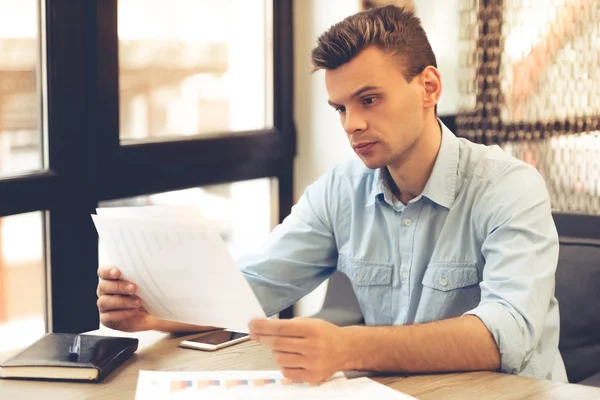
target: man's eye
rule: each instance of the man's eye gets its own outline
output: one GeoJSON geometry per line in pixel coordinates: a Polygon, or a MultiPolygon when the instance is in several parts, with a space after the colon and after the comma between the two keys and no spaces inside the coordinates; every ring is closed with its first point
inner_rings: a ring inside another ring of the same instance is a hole
{"type": "Polygon", "coordinates": [[[371,105],[375,103],[377,100],[377,98],[375,97],[368,97],[364,99],[363,100],[363,104],[367,105],[371,105]]]}
{"type": "Polygon", "coordinates": [[[335,107],[335,111],[339,113],[341,113],[345,112],[345,108],[344,106],[340,106],[336,108],[335,107]]]}

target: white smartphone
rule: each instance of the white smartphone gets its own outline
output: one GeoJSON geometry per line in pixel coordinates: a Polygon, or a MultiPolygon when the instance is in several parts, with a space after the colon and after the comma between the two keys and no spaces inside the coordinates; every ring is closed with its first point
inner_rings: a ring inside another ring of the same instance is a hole
{"type": "Polygon", "coordinates": [[[210,333],[204,334],[185,340],[180,343],[180,346],[183,347],[208,351],[213,351],[239,343],[240,343],[249,339],[249,333],[238,332],[229,330],[222,330],[210,333]]]}

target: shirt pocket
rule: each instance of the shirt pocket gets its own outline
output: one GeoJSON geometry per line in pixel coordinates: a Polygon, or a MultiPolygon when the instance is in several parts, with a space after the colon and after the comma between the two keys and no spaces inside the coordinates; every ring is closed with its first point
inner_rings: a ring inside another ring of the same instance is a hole
{"type": "Polygon", "coordinates": [[[450,318],[457,317],[476,307],[480,301],[479,275],[476,263],[430,263],[425,271],[422,281],[422,290],[415,322],[420,323],[450,318]]]}
{"type": "Polygon", "coordinates": [[[359,303],[366,325],[381,324],[391,324],[392,283],[393,269],[392,264],[359,260],[342,255],[339,256],[338,263],[338,269],[347,275],[351,283],[359,303]]]}

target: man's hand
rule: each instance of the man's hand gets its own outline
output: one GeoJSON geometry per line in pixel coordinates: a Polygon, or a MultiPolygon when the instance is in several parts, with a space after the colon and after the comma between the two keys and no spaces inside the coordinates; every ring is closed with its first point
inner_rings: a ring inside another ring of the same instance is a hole
{"type": "Polygon", "coordinates": [[[337,372],[343,370],[348,358],[352,356],[351,349],[347,335],[343,329],[323,320],[307,318],[296,318],[289,320],[254,320],[249,325],[251,338],[272,349],[274,360],[279,366],[284,376],[295,381],[308,382],[312,384],[318,384],[328,379],[337,372]]]}
{"type": "Polygon", "coordinates": [[[121,273],[117,268],[111,267],[102,267],[98,269],[98,275],[101,279],[98,285],[97,290],[98,299],[97,306],[100,313],[100,322],[105,326],[110,328],[128,332],[132,332],[158,329],[158,321],[145,310],[141,305],[141,299],[135,295],[137,287],[135,283],[126,281],[120,279],[121,273]]]}

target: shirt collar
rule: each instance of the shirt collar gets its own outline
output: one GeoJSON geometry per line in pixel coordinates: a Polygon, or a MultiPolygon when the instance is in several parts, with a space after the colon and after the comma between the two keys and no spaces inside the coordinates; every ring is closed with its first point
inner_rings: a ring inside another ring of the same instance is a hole
{"type": "Polygon", "coordinates": [[[378,196],[383,197],[388,204],[393,206],[393,194],[386,180],[386,171],[383,171],[383,167],[375,170],[373,177],[373,180],[370,193],[369,194],[366,206],[373,205],[378,196]]]}
{"type": "Polygon", "coordinates": [[[430,177],[423,191],[422,195],[442,206],[449,209],[454,202],[456,195],[456,179],[459,162],[459,139],[439,120],[442,131],[442,142],[430,177]]]}
{"type": "MultiPolygon", "coordinates": [[[[442,139],[440,148],[433,167],[432,172],[424,189],[421,195],[428,198],[432,201],[446,208],[450,208],[454,201],[456,196],[456,177],[459,161],[459,142],[455,135],[438,119],[442,132],[442,139]]],[[[381,195],[388,204],[392,205],[394,204],[392,192],[386,180],[386,173],[380,168],[375,171],[372,184],[367,203],[367,206],[374,204],[377,197],[381,195]]]]}

